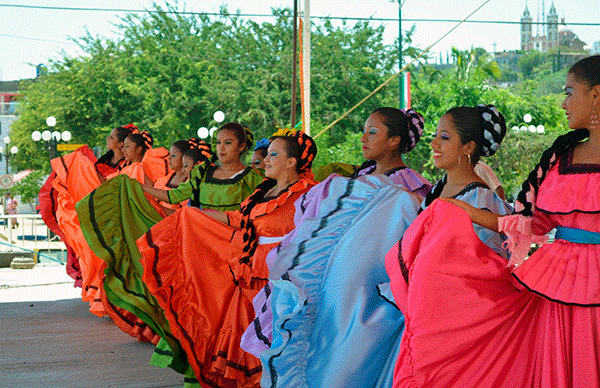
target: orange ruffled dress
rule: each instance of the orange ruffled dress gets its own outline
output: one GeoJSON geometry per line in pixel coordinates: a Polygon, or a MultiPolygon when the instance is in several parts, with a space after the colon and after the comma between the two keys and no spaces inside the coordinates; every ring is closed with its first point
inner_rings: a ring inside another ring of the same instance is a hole
{"type": "Polygon", "coordinates": [[[260,385],[261,369],[260,360],[240,349],[240,340],[244,331],[254,318],[252,299],[268,281],[268,270],[265,260],[267,253],[280,242],[284,235],[293,229],[294,201],[316,183],[309,179],[301,179],[278,197],[267,199],[257,204],[252,210],[250,216],[259,239],[259,244],[249,264],[239,264],[243,246],[242,232],[239,228],[242,217],[239,211],[227,212],[230,226],[217,221],[196,208],[184,207],[170,217],[177,217],[177,224],[182,226],[176,230],[171,229],[172,222],[161,221],[138,240],[144,271],[144,281],[164,309],[173,333],[180,341],[187,354],[190,363],[201,384],[214,387],[256,387],[260,385]]]}
{"type": "Polygon", "coordinates": [[[73,249],[77,255],[81,274],[82,300],[90,303],[90,311],[99,316],[106,315],[106,304],[103,300],[101,282],[97,275],[102,262],[90,249],[82,233],[75,207],[76,203],[99,186],[101,182],[94,164],[96,159],[89,147],[84,146],[69,154],[52,160],[51,165],[56,176],[52,182],[52,187],[56,194],[55,212],[58,225],[63,233],[65,243],[73,249]]]}

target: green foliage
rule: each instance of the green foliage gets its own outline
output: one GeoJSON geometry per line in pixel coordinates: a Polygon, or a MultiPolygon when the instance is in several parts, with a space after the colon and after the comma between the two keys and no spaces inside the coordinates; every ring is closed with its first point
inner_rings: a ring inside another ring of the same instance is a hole
{"type": "Polygon", "coordinates": [[[22,203],[27,204],[34,202],[36,199],[44,182],[46,175],[43,170],[37,170],[33,171],[28,175],[14,184],[11,190],[13,194],[20,196],[22,203]]]}
{"type": "Polygon", "coordinates": [[[490,73],[479,68],[486,65],[486,61],[475,61],[476,53],[466,53],[456,50],[457,62],[463,63],[443,72],[436,71],[430,68],[424,67],[415,72],[412,93],[413,108],[425,117],[425,133],[418,145],[406,158],[407,164],[420,172],[427,178],[434,181],[440,178],[442,173],[433,166],[429,144],[433,138],[438,121],[448,109],[458,106],[474,106],[482,103],[495,105],[504,116],[509,130],[498,152],[491,158],[484,161],[492,167],[505,187],[505,192],[510,196],[520,186],[539,159],[543,150],[551,144],[554,138],[568,130],[560,104],[562,96],[557,94],[539,95],[539,82],[532,80],[524,81],[511,88],[501,88],[490,84],[490,73]],[[527,113],[532,116],[531,125],[544,125],[546,131],[543,135],[511,130],[515,126],[529,125],[522,120],[527,113]]]}
{"type": "MultiPolygon", "coordinates": [[[[289,126],[291,107],[292,17],[290,9],[274,9],[275,21],[261,23],[242,19],[222,8],[219,18],[166,12],[158,7],[149,14],[125,16],[117,27],[122,37],[114,41],[85,36],[77,40],[85,55],[77,58],[65,57],[52,63],[48,75],[39,78],[22,90],[20,118],[12,128],[19,154],[12,161],[19,168],[48,168],[47,148],[42,144],[35,144],[31,139],[31,131],[47,129],[44,121],[49,114],[57,118],[56,131],[70,130],[73,137],[72,143],[85,143],[91,146],[104,145],[104,139],[112,128],[132,122],[151,133],[155,139],[155,145],[168,147],[174,141],[195,136],[198,128],[218,125],[211,116],[217,109],[225,112],[227,121],[239,121],[254,131],[256,138],[267,137],[278,127],[289,126]]],[[[312,31],[312,117],[314,126],[330,122],[359,101],[393,72],[395,48],[383,45],[383,27],[373,27],[367,22],[338,26],[326,21],[314,25],[312,31]]],[[[356,129],[372,109],[396,94],[396,90],[390,89],[377,95],[331,131],[330,143],[342,141],[347,133],[356,129]]],[[[166,4],[166,11],[174,11],[173,6],[166,4]]],[[[300,98],[296,111],[300,114],[300,98]]]]}

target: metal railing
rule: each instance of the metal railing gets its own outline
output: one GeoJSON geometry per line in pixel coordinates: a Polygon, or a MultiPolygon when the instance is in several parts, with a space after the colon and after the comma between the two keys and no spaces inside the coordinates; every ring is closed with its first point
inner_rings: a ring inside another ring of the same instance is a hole
{"type": "Polygon", "coordinates": [[[66,259],[66,246],[45,224],[39,214],[19,214],[15,215],[0,215],[0,252],[25,252],[32,253],[35,260],[39,261],[43,259],[56,262],[65,263],[66,259]]]}

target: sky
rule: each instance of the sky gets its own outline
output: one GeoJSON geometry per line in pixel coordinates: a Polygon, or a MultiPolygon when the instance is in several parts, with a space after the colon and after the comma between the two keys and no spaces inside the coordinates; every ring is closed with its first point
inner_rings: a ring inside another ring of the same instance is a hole
{"type": "MultiPolygon", "coordinates": [[[[70,0],[0,0],[0,80],[9,81],[35,77],[35,64],[46,64],[52,59],[61,58],[63,53],[72,56],[79,56],[83,54],[70,39],[81,37],[88,31],[94,36],[116,39],[120,36],[115,25],[126,12],[117,10],[136,10],[153,9],[153,3],[163,5],[165,0],[100,0],[92,1],[70,0]],[[107,9],[112,11],[40,9],[31,6],[107,9]]],[[[402,0],[402,27],[404,31],[416,25],[412,44],[423,49],[434,43],[459,23],[455,22],[435,22],[430,19],[462,20],[480,6],[485,4],[469,19],[475,21],[519,22],[526,4],[535,22],[542,0],[402,0]],[[422,19],[415,22],[409,19],[422,19]]],[[[430,50],[438,62],[441,54],[443,62],[452,45],[464,51],[474,47],[482,47],[489,52],[520,49],[520,24],[478,23],[463,23],[430,50]]],[[[398,0],[310,0],[311,16],[361,18],[387,18],[395,21],[374,21],[373,24],[383,23],[386,27],[385,40],[391,45],[398,35],[398,0]]],[[[570,23],[600,23],[600,0],[553,0],[560,17],[564,16],[568,26],[588,45],[600,40],[600,25],[570,25],[570,23]]],[[[226,6],[230,12],[239,11],[244,14],[270,15],[272,7],[292,7],[292,1],[276,0],[183,0],[173,2],[179,10],[198,12],[217,12],[221,6],[226,6]]],[[[552,0],[545,0],[546,15],[550,7],[552,0]]],[[[260,22],[274,19],[270,18],[253,18],[260,22]]]]}

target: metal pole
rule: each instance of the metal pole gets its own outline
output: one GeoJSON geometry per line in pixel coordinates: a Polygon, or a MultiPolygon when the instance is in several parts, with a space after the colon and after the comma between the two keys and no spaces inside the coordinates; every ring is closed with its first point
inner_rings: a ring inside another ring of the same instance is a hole
{"type": "Polygon", "coordinates": [[[296,106],[297,90],[296,92],[297,84],[297,64],[298,60],[297,57],[298,25],[297,21],[298,17],[298,13],[297,0],[293,0],[294,3],[293,8],[293,24],[292,61],[291,101],[291,128],[294,128],[296,124],[296,106]]]}
{"type": "MultiPolygon", "coordinates": [[[[397,0],[399,5],[398,24],[399,22],[399,39],[398,43],[399,63],[399,69],[402,69],[403,65],[402,44],[402,25],[401,21],[402,17],[402,11],[401,13],[402,5],[401,0],[397,0]]],[[[399,108],[404,110],[405,106],[404,85],[404,75],[400,73],[399,80],[399,108]]]]}

